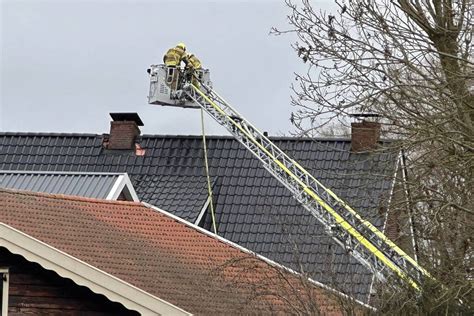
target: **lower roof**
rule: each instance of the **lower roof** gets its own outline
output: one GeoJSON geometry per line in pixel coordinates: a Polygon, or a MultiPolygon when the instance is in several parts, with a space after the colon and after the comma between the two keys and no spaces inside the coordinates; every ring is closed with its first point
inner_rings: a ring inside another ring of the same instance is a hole
{"type": "Polygon", "coordinates": [[[200,229],[158,210],[139,203],[107,201],[0,189],[0,246],[6,246],[10,251],[24,255],[28,259],[39,263],[63,276],[67,277],[133,309],[138,308],[131,303],[153,306],[147,300],[154,299],[160,308],[174,308],[178,311],[197,314],[260,313],[304,313],[313,311],[336,315],[342,313],[334,295],[342,296],[314,285],[302,277],[260,258],[200,229]],[[25,247],[28,241],[33,243],[31,247],[25,247]],[[104,290],[112,281],[114,285],[104,290]],[[30,254],[23,253],[28,248],[30,254]]]}

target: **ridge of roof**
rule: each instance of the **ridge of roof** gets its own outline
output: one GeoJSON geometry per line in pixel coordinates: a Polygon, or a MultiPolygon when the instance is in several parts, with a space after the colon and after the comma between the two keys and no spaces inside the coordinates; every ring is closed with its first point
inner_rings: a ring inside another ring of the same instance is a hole
{"type": "Polygon", "coordinates": [[[83,171],[85,172],[79,171],[43,171],[21,170],[6,170],[0,169],[0,174],[36,174],[59,175],[72,175],[105,176],[116,176],[128,174],[125,172],[91,172],[83,171]]]}
{"type": "Polygon", "coordinates": [[[83,133],[73,133],[53,132],[0,132],[0,136],[72,136],[87,137],[91,137],[100,136],[103,134],[83,133]]]}
{"type": "MultiPolygon", "coordinates": [[[[55,136],[62,137],[60,136],[73,137],[87,137],[108,136],[110,133],[102,133],[98,134],[90,133],[84,133],[44,132],[0,132],[0,136],[55,136]]],[[[270,135],[269,138],[275,139],[290,140],[329,140],[346,141],[350,141],[350,137],[311,137],[303,136],[305,137],[295,136],[274,136],[270,135]]],[[[143,134],[139,137],[151,138],[152,137],[179,138],[202,138],[202,135],[187,135],[165,134],[143,134]]],[[[225,138],[234,139],[234,137],[230,135],[208,135],[205,137],[212,138],[225,138]]]]}
{"type": "Polygon", "coordinates": [[[85,202],[97,204],[122,205],[139,206],[143,206],[143,203],[139,202],[128,201],[114,200],[107,200],[85,197],[59,194],[55,194],[40,192],[36,192],[21,190],[0,188],[0,192],[4,192],[28,196],[45,197],[54,199],[74,201],[81,202],[85,202]]]}
{"type": "MultiPolygon", "coordinates": [[[[345,141],[349,142],[351,141],[350,137],[346,138],[342,137],[311,137],[289,136],[275,136],[269,135],[268,138],[272,140],[295,141],[345,141]]],[[[145,134],[140,137],[147,138],[159,137],[168,138],[183,138],[202,139],[202,135],[169,135],[149,134],[145,134]]],[[[206,135],[206,138],[211,139],[230,139],[235,140],[235,137],[231,135],[206,135]]]]}
{"type": "MultiPolygon", "coordinates": [[[[45,137],[98,137],[109,136],[108,133],[95,134],[91,133],[73,133],[51,132],[0,132],[0,136],[13,136],[28,137],[32,136],[45,137]]],[[[322,141],[345,142],[351,142],[351,137],[319,137],[297,136],[273,136],[271,135],[267,137],[272,140],[287,141],[322,141]]],[[[184,135],[162,134],[141,134],[139,138],[153,138],[157,137],[162,138],[195,139],[201,139],[203,135],[184,135]]],[[[232,135],[205,135],[209,139],[235,139],[232,135]]],[[[396,139],[380,139],[384,142],[391,142],[396,141],[396,139]]]]}

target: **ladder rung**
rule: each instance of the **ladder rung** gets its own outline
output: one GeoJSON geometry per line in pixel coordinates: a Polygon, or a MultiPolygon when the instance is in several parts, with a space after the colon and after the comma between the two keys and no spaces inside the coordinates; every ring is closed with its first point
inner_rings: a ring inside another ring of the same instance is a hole
{"type": "Polygon", "coordinates": [[[420,276],[429,276],[429,274],[374,226],[362,218],[344,202],[331,191],[325,187],[295,161],[288,156],[279,148],[246,120],[212,89],[202,84],[204,92],[190,83],[192,90],[186,89],[186,93],[218,122],[227,128],[229,132],[255,156],[259,159],[265,168],[291,192],[295,199],[299,201],[325,228],[335,241],[350,252],[354,257],[376,274],[378,278],[383,279],[385,274],[394,272],[408,281],[417,289],[421,281],[420,276]]]}

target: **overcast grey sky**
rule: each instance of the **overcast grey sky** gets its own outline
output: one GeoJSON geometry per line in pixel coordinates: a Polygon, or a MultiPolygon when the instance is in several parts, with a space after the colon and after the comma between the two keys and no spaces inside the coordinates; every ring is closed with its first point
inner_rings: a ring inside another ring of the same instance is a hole
{"type": "MultiPolygon", "coordinates": [[[[109,112],[138,112],[145,124],[141,133],[152,134],[201,134],[199,110],[147,105],[148,79],[146,68],[151,64],[161,62],[164,51],[180,42],[185,42],[189,51],[199,56],[205,67],[210,69],[214,88],[253,124],[273,135],[287,134],[292,129],[289,119],[292,108],[290,104],[290,86],[294,79],[293,72],[305,71],[305,66],[296,56],[290,45],[295,40],[294,36],[268,36],[271,26],[287,27],[286,16],[289,12],[283,0],[225,1],[131,1],[90,0],[82,1],[1,0],[1,82],[0,131],[108,133],[109,127],[109,112]]],[[[208,134],[228,134],[207,116],[206,128],[208,134]]],[[[328,1],[314,1],[316,7],[328,8],[328,1]]]]}

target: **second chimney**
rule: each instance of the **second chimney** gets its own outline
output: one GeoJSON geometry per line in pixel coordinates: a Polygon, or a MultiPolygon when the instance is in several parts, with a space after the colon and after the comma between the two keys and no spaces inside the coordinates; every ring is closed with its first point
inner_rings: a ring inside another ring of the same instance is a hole
{"type": "Polygon", "coordinates": [[[371,122],[363,120],[362,122],[357,122],[351,123],[351,151],[357,153],[370,151],[376,149],[378,142],[380,138],[381,128],[381,124],[377,122],[371,122]]]}
{"type": "Polygon", "coordinates": [[[107,149],[116,150],[135,150],[135,146],[136,138],[140,135],[140,131],[139,126],[143,126],[143,123],[137,113],[109,113],[113,120],[111,123],[110,134],[108,142],[107,149]]]}

